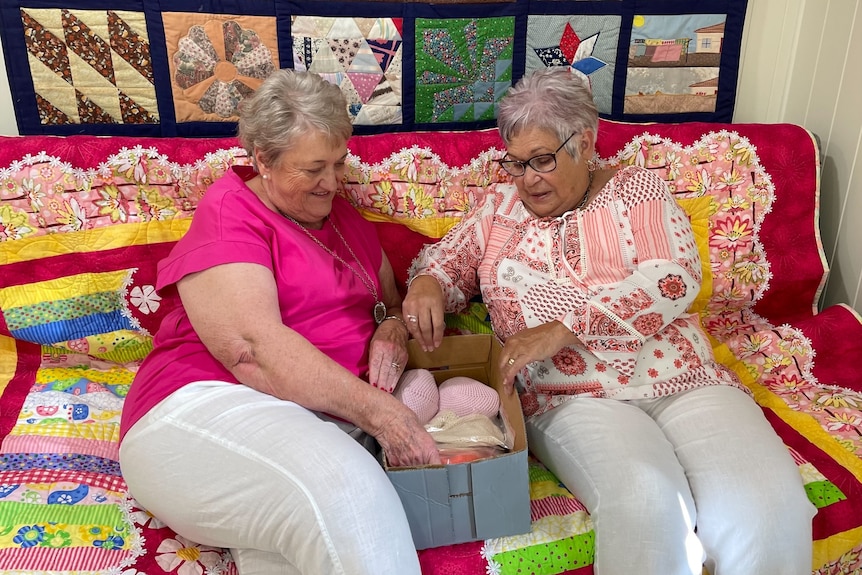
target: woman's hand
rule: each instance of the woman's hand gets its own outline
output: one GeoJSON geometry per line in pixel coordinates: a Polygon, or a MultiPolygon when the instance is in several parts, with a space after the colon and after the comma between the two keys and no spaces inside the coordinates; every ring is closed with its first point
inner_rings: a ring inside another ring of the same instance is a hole
{"type": "Polygon", "coordinates": [[[379,325],[370,343],[369,350],[369,384],[391,394],[406,366],[408,355],[406,348],[408,336],[405,326],[401,322],[394,319],[388,319],[379,325]]]}
{"type": "Polygon", "coordinates": [[[402,308],[409,332],[419,343],[424,351],[432,351],[441,345],[445,328],[444,314],[445,304],[443,292],[437,280],[433,276],[421,275],[413,279],[403,303],[402,308]]]}
{"type": "Polygon", "coordinates": [[[554,355],[565,346],[577,344],[579,340],[565,325],[555,320],[533,328],[527,328],[509,337],[506,341],[500,356],[500,372],[502,377],[505,392],[511,394],[514,389],[514,379],[518,372],[531,362],[543,360],[554,355]]]}
{"type": "Polygon", "coordinates": [[[420,423],[414,412],[399,402],[399,409],[383,422],[379,428],[371,433],[379,442],[385,453],[387,464],[391,467],[441,464],[441,460],[436,443],[433,438],[420,423]]]}

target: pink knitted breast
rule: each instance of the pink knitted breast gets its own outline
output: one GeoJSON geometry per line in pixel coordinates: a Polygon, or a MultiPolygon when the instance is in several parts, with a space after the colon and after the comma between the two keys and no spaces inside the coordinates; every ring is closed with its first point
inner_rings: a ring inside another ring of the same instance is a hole
{"type": "Polygon", "coordinates": [[[460,417],[472,414],[481,414],[493,419],[497,416],[499,409],[499,396],[494,389],[472,378],[461,376],[456,376],[441,383],[439,387],[439,407],[440,411],[450,410],[460,417]]]}
{"type": "Polygon", "coordinates": [[[401,377],[393,395],[416,414],[421,424],[425,425],[437,414],[439,407],[438,387],[434,378],[430,371],[423,369],[412,369],[404,372],[401,377]]]}

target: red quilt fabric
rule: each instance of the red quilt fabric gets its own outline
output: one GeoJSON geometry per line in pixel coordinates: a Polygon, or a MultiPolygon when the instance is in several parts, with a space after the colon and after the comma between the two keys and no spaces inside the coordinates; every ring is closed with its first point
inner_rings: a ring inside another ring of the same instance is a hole
{"type": "MultiPolygon", "coordinates": [[[[171,573],[234,573],[229,554],[184,540],[138,507],[126,489],[117,461],[117,429],[123,396],[162,316],[176,303],[169,294],[154,293],[155,265],[186,228],[199,198],[231,163],[248,161],[233,139],[160,139],[32,136],[0,139],[0,530],[0,570],[19,573],[89,571],[129,575],[171,573]]],[[[814,525],[815,574],[862,572],[862,324],[846,305],[818,311],[816,304],[827,274],[818,232],[818,154],[811,134],[794,125],[624,124],[601,122],[598,152],[607,165],[637,163],[658,171],[684,200],[710,199],[711,209],[698,216],[707,233],[713,295],[701,313],[719,359],[735,370],[754,393],[774,427],[797,458],[809,495],[819,508],[814,525]]],[[[345,193],[376,226],[403,290],[408,266],[423,244],[435,241],[474,205],[488,187],[509,179],[492,160],[504,152],[495,130],[469,132],[411,133],[353,137],[345,193]]],[[[592,574],[592,526],[583,506],[536,462],[530,463],[533,533],[421,551],[419,557],[425,575],[592,574]]]]}

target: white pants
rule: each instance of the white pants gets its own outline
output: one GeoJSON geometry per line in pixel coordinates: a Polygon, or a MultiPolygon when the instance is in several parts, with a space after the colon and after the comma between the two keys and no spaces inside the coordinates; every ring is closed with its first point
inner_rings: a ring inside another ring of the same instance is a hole
{"type": "Polygon", "coordinates": [[[806,496],[799,469],[755,402],[742,391],[729,386],[711,386],[659,399],[623,401],[579,397],[528,421],[528,443],[532,452],[583,502],[592,515],[596,537],[595,575],[701,575],[704,564],[712,575],[810,575],[812,568],[812,519],[816,510],[806,496]]]}
{"type": "Polygon", "coordinates": [[[219,382],[199,382],[184,387],[161,402],[129,430],[120,447],[121,468],[131,493],[140,504],[184,537],[202,544],[230,549],[241,575],[303,574],[308,575],[346,574],[351,575],[420,574],[418,559],[401,501],[377,460],[344,430],[294,403],[277,399],[244,386],[219,382]]]}

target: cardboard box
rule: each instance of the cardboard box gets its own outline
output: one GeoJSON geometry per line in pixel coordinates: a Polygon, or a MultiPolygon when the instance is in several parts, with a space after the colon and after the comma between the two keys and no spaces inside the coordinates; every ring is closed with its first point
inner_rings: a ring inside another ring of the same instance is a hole
{"type": "Polygon", "coordinates": [[[483,382],[496,389],[501,398],[501,417],[515,437],[512,451],[492,458],[457,464],[411,468],[386,468],[386,472],[399,495],[407,514],[416,548],[421,549],[530,532],[531,523],[526,435],[521,406],[516,394],[506,395],[503,391],[497,364],[501,348],[492,335],[480,334],[446,337],[438,349],[430,353],[425,352],[410,339],[408,368],[425,368],[433,373],[438,383],[455,376],[467,376],[483,382]]]}

